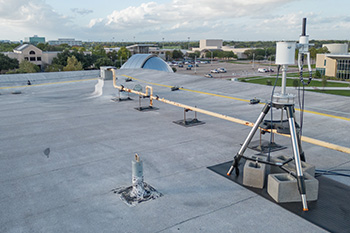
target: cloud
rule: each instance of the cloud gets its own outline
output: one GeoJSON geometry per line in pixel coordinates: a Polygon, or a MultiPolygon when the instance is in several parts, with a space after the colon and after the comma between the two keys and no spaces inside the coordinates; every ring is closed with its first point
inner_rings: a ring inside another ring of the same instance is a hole
{"type": "Polygon", "coordinates": [[[59,14],[53,10],[51,6],[47,5],[44,0],[15,0],[13,1],[1,1],[0,16],[0,25],[4,28],[6,33],[6,28],[14,28],[26,31],[34,32],[44,32],[57,30],[57,25],[63,27],[72,23],[69,18],[59,14]]]}
{"type": "Polygon", "coordinates": [[[156,0],[117,10],[111,9],[111,13],[102,17],[93,17],[93,10],[82,8],[74,8],[70,9],[74,14],[67,16],[58,13],[50,5],[46,4],[46,0],[0,0],[0,24],[3,36],[22,33],[25,37],[31,34],[42,34],[56,38],[61,37],[74,37],[85,40],[108,40],[115,38],[129,40],[134,37],[138,40],[157,40],[165,37],[169,40],[184,40],[191,36],[191,39],[214,38],[250,40],[267,40],[294,39],[299,36],[301,28],[301,21],[302,17],[308,17],[308,30],[310,27],[310,35],[323,35],[325,28],[331,33],[327,36],[340,35],[347,39],[346,31],[350,29],[350,19],[348,15],[327,15],[321,12],[313,12],[314,8],[310,9],[299,7],[300,0],[200,0],[193,1],[183,0],[166,0],[167,2],[156,0]],[[84,20],[79,21],[77,16],[84,16],[84,20]],[[303,13],[297,9],[303,9],[303,13]]]}
{"type": "Polygon", "coordinates": [[[159,34],[173,32],[200,32],[200,30],[211,30],[215,28],[224,28],[225,25],[220,25],[221,22],[230,20],[232,21],[243,18],[249,18],[248,15],[252,16],[256,15],[267,14],[276,8],[276,3],[281,4],[296,1],[294,0],[252,0],[248,1],[244,0],[219,0],[215,1],[209,0],[199,0],[195,1],[181,0],[172,0],[171,2],[163,4],[159,4],[155,2],[151,2],[143,3],[136,7],[129,7],[123,10],[115,11],[103,18],[91,19],[88,28],[100,31],[103,27],[107,30],[116,30],[128,34],[128,33],[139,34],[158,28],[159,34]]]}
{"type": "Polygon", "coordinates": [[[14,0],[10,1],[4,0],[0,0],[0,24],[2,31],[1,33],[3,38],[14,38],[14,40],[19,40],[34,34],[47,37],[51,39],[56,39],[60,37],[75,37],[81,34],[85,29],[75,24],[72,18],[58,13],[50,5],[46,4],[45,0],[14,0]]]}
{"type": "Polygon", "coordinates": [[[87,15],[93,13],[93,10],[85,9],[75,8],[71,8],[71,10],[74,14],[75,13],[82,15],[87,15]]]}

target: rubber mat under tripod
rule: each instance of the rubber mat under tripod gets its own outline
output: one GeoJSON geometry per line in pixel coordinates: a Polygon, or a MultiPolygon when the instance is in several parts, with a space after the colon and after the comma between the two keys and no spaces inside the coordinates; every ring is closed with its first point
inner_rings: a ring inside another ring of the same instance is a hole
{"type": "Polygon", "coordinates": [[[245,160],[242,158],[240,165],[240,174],[237,178],[234,171],[231,176],[227,176],[227,172],[232,164],[232,161],[208,167],[208,168],[216,173],[221,175],[230,180],[241,185],[276,204],[277,204],[291,212],[324,229],[331,232],[350,232],[350,203],[349,201],[350,187],[346,185],[323,176],[317,177],[319,184],[318,201],[308,202],[309,211],[305,212],[303,211],[301,202],[285,203],[277,203],[271,198],[267,192],[266,187],[263,189],[248,187],[243,185],[243,175],[242,173],[245,160]]]}

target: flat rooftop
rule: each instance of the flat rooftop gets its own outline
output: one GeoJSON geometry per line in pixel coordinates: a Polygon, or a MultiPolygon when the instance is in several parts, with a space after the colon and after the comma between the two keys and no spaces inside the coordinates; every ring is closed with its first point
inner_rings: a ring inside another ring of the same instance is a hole
{"type": "MultiPolygon", "coordinates": [[[[92,78],[75,82],[62,82],[58,79],[55,83],[15,87],[8,86],[0,90],[0,183],[0,232],[258,232],[327,232],[321,228],[247,189],[211,171],[207,167],[232,160],[252,128],[199,113],[197,118],[206,124],[190,127],[183,127],[172,122],[184,118],[184,109],[154,101],[154,105],[158,110],[141,112],[134,109],[139,106],[139,97],[131,94],[132,101],[111,101],[120,94],[113,86],[111,80],[105,80],[101,93],[95,92],[95,86],[98,82],[98,73],[94,72],[92,78]],[[131,163],[136,152],[144,164],[144,180],[162,194],[160,198],[141,203],[133,207],[126,205],[112,190],[119,187],[131,186],[131,163]]],[[[118,83],[130,88],[140,84],[144,89],[146,85],[152,86],[155,95],[177,102],[245,120],[255,122],[263,107],[259,104],[250,105],[249,100],[256,97],[264,102],[270,99],[272,87],[224,80],[210,79],[199,76],[138,69],[134,70],[117,70],[118,83]],[[183,86],[183,90],[171,91],[170,86],[183,86]],[[134,78],[132,82],[124,82],[128,76],[134,78]]],[[[350,110],[349,97],[336,96],[305,91],[305,105],[303,135],[344,147],[350,147],[350,110]]],[[[317,169],[350,169],[350,154],[308,143],[302,143],[307,162],[315,165],[317,169]]],[[[289,137],[275,135],[275,142],[288,148],[275,153],[293,156],[289,137]]],[[[341,176],[328,177],[349,186],[350,178],[341,176]]],[[[141,99],[141,104],[147,107],[149,99],[141,99]]],[[[289,93],[297,94],[296,89],[288,89],[289,93]]],[[[246,155],[258,153],[248,149],[246,155]]],[[[193,118],[194,112],[188,112],[187,116],[193,118]]],[[[276,109],[272,114],[281,115],[276,109]]],[[[269,133],[262,138],[269,140],[269,133]]],[[[300,111],[296,110],[297,122],[300,111]]],[[[128,93],[120,93],[124,98],[128,93]]]]}

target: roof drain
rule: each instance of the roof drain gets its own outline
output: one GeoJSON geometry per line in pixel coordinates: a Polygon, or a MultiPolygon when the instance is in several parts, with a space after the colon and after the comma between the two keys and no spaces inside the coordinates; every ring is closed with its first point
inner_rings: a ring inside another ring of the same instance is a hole
{"type": "Polygon", "coordinates": [[[123,200],[126,204],[130,206],[134,206],[138,204],[139,203],[150,200],[155,199],[162,196],[162,194],[160,193],[155,189],[151,186],[144,182],[143,171],[143,163],[138,155],[139,154],[135,154],[135,162],[133,159],[132,164],[132,186],[125,188],[124,187],[118,188],[111,190],[115,193],[120,195],[121,200],[123,200]]]}

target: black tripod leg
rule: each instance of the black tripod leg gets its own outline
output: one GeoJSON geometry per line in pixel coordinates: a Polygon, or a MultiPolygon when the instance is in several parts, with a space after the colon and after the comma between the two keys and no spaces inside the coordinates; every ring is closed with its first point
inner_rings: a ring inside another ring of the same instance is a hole
{"type": "Polygon", "coordinates": [[[265,105],[257,120],[254,125],[243,144],[240,149],[239,151],[234,158],[234,160],[227,174],[229,176],[231,175],[234,169],[236,169],[236,173],[237,177],[239,175],[239,171],[238,168],[239,162],[244,153],[252,139],[254,135],[259,127],[259,126],[270,109],[270,104],[265,104],[265,105]]]}

